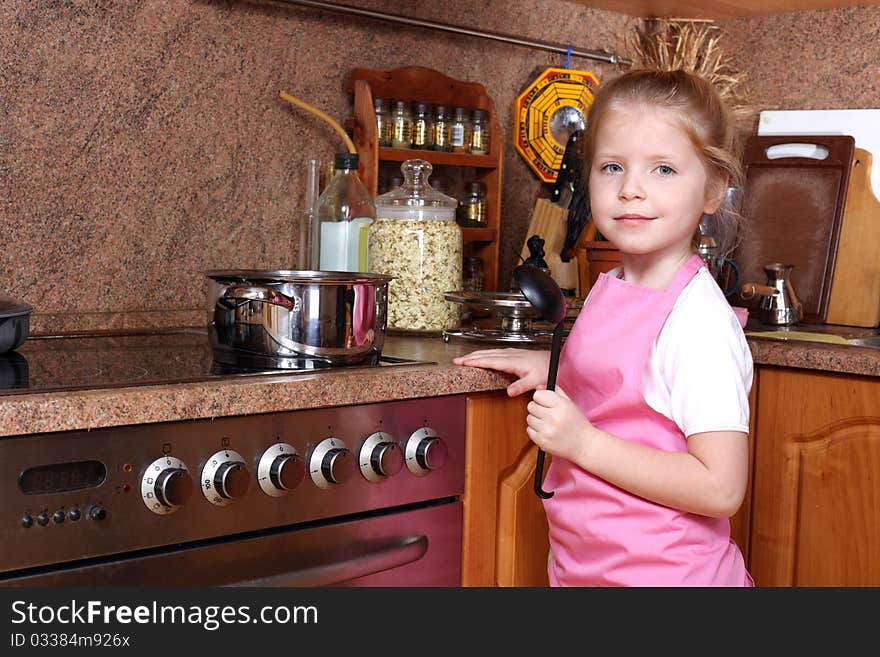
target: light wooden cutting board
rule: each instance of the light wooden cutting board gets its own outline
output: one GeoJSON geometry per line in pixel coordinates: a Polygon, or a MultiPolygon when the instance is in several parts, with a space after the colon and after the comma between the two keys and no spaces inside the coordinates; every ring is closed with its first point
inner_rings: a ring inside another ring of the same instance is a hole
{"type": "Polygon", "coordinates": [[[826,323],[863,327],[875,327],[880,325],[880,247],[880,203],[871,191],[872,156],[866,149],[855,148],[851,166],[847,195],[842,218],[826,319],[826,323]]]}

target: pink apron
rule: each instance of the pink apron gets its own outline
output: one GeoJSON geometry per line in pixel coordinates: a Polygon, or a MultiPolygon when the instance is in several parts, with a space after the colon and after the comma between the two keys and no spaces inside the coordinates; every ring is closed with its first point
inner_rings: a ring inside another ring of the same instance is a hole
{"type": "MultiPolygon", "coordinates": [[[[710,518],[669,508],[633,495],[589,473],[565,459],[553,458],[543,487],[555,495],[544,501],[552,555],[548,575],[552,586],[753,586],[739,550],[730,537],[728,518],[710,518]]],[[[667,451],[687,452],[686,437],[674,422],[646,405],[641,385],[652,347],[680,293],[703,264],[696,254],[684,262],[665,291],[650,290],[601,273],[560,354],[557,384],[574,400],[594,426],[619,437],[667,451]]]]}

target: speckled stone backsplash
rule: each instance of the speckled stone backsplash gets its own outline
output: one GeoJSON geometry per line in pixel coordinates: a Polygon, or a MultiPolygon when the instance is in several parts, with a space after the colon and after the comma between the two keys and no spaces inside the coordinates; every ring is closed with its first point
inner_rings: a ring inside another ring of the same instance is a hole
{"type": "MultiPolygon", "coordinates": [[[[351,100],[342,89],[351,67],[383,69],[411,65],[433,68],[455,78],[483,83],[495,103],[504,146],[500,281],[508,280],[537,197],[549,194],[512,147],[513,99],[542,69],[562,63],[559,55],[517,46],[281,4],[201,0],[70,0],[0,0],[0,221],[4,243],[0,255],[0,290],[34,305],[32,333],[198,325],[205,323],[205,270],[224,268],[292,268],[298,265],[296,222],[304,207],[305,164],[310,157],[328,159],[344,146],[329,126],[278,98],[282,88],[342,121],[351,114],[351,100]]],[[[880,7],[872,7],[724,22],[737,65],[748,74],[757,103],[771,108],[870,107],[880,104],[877,63],[880,59],[880,7]]],[[[361,0],[347,4],[595,50],[618,51],[635,18],[558,0],[452,0],[443,3],[361,0]]],[[[572,65],[607,79],[618,71],[612,64],[573,58],[572,65]]]]}

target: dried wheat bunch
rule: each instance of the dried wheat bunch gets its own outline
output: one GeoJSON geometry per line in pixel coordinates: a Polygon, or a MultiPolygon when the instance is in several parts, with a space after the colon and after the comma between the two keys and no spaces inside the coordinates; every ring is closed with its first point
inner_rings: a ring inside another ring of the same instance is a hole
{"type": "Polygon", "coordinates": [[[724,55],[720,42],[724,34],[720,28],[709,22],[659,18],[645,20],[640,28],[627,35],[625,42],[626,55],[633,61],[633,68],[647,68],[665,70],[685,70],[701,76],[714,84],[729,107],[735,120],[740,121],[751,113],[742,85],[743,77],[730,63],[730,58],[724,55]]]}

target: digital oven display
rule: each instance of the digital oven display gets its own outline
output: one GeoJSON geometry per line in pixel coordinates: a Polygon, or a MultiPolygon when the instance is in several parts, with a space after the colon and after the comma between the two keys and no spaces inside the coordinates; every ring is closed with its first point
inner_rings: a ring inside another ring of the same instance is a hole
{"type": "Polygon", "coordinates": [[[19,488],[25,495],[36,495],[71,491],[98,487],[106,479],[106,468],[104,464],[98,461],[86,461],[62,463],[33,467],[24,471],[19,478],[19,488]]]}

